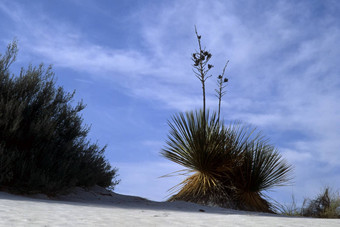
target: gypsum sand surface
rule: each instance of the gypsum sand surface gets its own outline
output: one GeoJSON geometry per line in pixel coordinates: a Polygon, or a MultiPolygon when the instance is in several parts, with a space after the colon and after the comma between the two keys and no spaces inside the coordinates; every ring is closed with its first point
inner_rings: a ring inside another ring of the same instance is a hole
{"type": "Polygon", "coordinates": [[[138,197],[118,194],[97,186],[87,189],[75,188],[66,195],[60,195],[54,198],[50,198],[45,195],[40,194],[28,196],[22,196],[10,194],[6,192],[0,192],[0,226],[113,226],[191,226],[277,226],[340,226],[340,219],[324,219],[297,217],[289,217],[278,215],[254,212],[250,212],[214,207],[203,206],[197,204],[179,201],[175,202],[158,202],[152,201],[138,197]]]}

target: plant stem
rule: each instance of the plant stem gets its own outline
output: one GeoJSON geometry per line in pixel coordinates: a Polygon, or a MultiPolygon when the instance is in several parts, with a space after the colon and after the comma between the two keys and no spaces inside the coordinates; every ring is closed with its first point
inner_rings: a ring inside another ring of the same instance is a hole
{"type": "MultiPolygon", "coordinates": [[[[203,61],[200,61],[199,66],[200,80],[202,84],[203,98],[203,114],[204,120],[206,115],[205,113],[206,111],[206,106],[205,89],[205,75],[204,70],[203,61]]],[[[198,34],[196,26],[195,27],[195,31],[197,38],[199,47],[199,51],[200,57],[202,54],[202,49],[200,40],[200,36],[198,34]]]]}
{"type": "Polygon", "coordinates": [[[222,82],[223,84],[222,79],[222,78],[221,76],[219,83],[219,89],[218,96],[219,100],[218,111],[218,122],[220,119],[220,113],[221,105],[222,91],[222,82]]]}
{"type": "Polygon", "coordinates": [[[218,121],[220,120],[220,116],[221,102],[222,97],[225,93],[224,91],[223,93],[223,88],[225,88],[225,86],[223,86],[223,79],[225,72],[225,70],[229,62],[229,60],[228,60],[225,65],[223,69],[222,76],[221,74],[219,78],[218,79],[218,84],[219,90],[216,90],[218,94],[219,103],[218,108],[218,121]]]}

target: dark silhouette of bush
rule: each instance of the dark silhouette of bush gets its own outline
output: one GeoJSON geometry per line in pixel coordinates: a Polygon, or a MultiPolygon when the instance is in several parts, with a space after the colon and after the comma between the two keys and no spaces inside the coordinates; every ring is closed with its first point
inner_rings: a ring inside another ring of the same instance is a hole
{"type": "Polygon", "coordinates": [[[86,107],[81,101],[74,106],[71,105],[74,93],[65,92],[63,88],[55,86],[54,74],[49,66],[46,70],[42,64],[37,67],[29,66],[27,70],[22,69],[19,76],[10,75],[9,67],[16,60],[17,46],[15,41],[9,45],[5,54],[0,56],[0,188],[19,193],[38,193],[54,194],[76,186],[87,187],[96,185],[113,188],[118,182],[116,178],[116,169],[112,169],[110,165],[105,159],[103,155],[105,147],[101,148],[96,144],[91,144],[86,138],[90,128],[82,125],[83,121],[79,113],[86,107]]]}

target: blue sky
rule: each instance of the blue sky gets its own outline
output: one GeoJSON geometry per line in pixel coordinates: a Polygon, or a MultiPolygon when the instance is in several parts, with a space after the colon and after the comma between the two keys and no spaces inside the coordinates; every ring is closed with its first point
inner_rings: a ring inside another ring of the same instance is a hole
{"type": "MultiPolygon", "coordinates": [[[[59,84],[69,91],[76,90],[75,100],[83,100],[87,107],[83,112],[84,123],[92,125],[88,138],[102,145],[107,144],[106,157],[119,171],[121,182],[115,190],[120,193],[136,195],[159,201],[167,199],[168,189],[180,182],[181,177],[159,178],[161,176],[183,168],[161,157],[159,152],[164,144],[168,131],[167,121],[174,113],[201,108],[201,85],[192,72],[190,56],[197,47],[194,31],[194,24],[202,36],[202,42],[213,55],[211,62],[215,65],[211,72],[215,77],[221,72],[226,61],[230,60],[226,74],[229,79],[227,91],[222,104],[222,116],[228,121],[238,120],[255,126],[262,131],[294,167],[294,180],[291,186],[275,189],[268,194],[281,202],[289,202],[292,192],[300,203],[304,197],[314,195],[328,185],[340,190],[340,97],[340,2],[335,0],[315,1],[205,1],[192,0],[154,1],[65,0],[45,1],[41,0],[21,1],[0,0],[0,49],[1,53],[13,39],[18,39],[19,55],[11,70],[16,73],[21,66],[36,65],[42,62],[47,65],[52,64],[59,84]]],[[[210,109],[217,108],[217,101],[214,95],[215,79],[211,78],[207,83],[207,104],[210,109]]]]}

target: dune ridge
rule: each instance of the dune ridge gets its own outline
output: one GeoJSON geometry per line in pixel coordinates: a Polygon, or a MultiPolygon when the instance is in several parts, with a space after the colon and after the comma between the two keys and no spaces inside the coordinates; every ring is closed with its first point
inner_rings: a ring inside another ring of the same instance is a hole
{"type": "Polygon", "coordinates": [[[306,226],[310,227],[315,226],[340,226],[340,219],[323,219],[292,217],[254,212],[241,211],[216,207],[211,207],[185,202],[158,202],[152,201],[139,197],[118,194],[97,186],[88,189],[76,188],[70,191],[66,194],[51,198],[41,194],[26,196],[13,195],[6,192],[0,192],[0,226],[135,226],[227,226],[306,226]]]}

